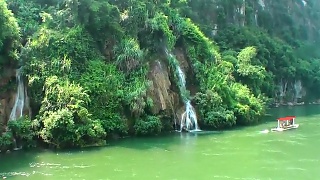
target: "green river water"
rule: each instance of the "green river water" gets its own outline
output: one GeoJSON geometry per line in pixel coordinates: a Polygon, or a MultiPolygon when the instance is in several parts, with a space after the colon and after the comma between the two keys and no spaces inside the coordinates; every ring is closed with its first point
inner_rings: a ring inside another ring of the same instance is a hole
{"type": "Polygon", "coordinates": [[[320,179],[320,105],[307,105],[298,107],[286,107],[269,110],[270,116],[265,118],[265,122],[256,126],[246,127],[228,131],[216,132],[204,132],[196,134],[178,132],[163,136],[150,138],[130,138],[111,143],[107,147],[92,148],[84,150],[57,152],[46,150],[13,152],[8,154],[0,155],[0,178],[6,179],[58,180],[121,180],[126,179],[149,180],[153,179],[176,180],[195,180],[228,179],[233,180],[252,179],[276,179],[293,180],[320,179]],[[273,128],[277,124],[275,117],[297,115],[296,123],[301,124],[298,129],[282,132],[262,133],[258,131],[273,128]]]}

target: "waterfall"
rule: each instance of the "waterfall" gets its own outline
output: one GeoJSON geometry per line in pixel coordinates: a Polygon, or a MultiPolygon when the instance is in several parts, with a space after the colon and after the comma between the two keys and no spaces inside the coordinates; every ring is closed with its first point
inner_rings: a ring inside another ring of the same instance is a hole
{"type": "Polygon", "coordinates": [[[17,88],[17,93],[15,98],[15,102],[10,115],[9,120],[15,120],[23,116],[23,111],[25,103],[25,90],[22,78],[21,77],[21,68],[20,68],[16,70],[17,88]]]}
{"type": "Polygon", "coordinates": [[[184,93],[187,91],[186,88],[186,80],[185,75],[180,66],[178,62],[174,56],[166,49],[165,50],[166,54],[176,70],[176,74],[179,82],[178,83],[179,88],[182,95],[182,98],[184,102],[186,108],[184,114],[183,112],[181,116],[180,127],[180,132],[184,130],[189,131],[201,131],[198,126],[197,116],[194,108],[191,103],[190,99],[186,98],[184,93]]]}
{"type": "Polygon", "coordinates": [[[262,8],[264,10],[266,5],[265,4],[264,0],[258,0],[258,3],[262,8]]]}
{"type": "Polygon", "coordinates": [[[295,81],[294,85],[295,95],[295,101],[297,101],[297,99],[302,98],[302,84],[300,80],[296,81],[295,81]]]}
{"type": "Polygon", "coordinates": [[[288,81],[287,83],[287,81],[283,82],[282,78],[280,84],[279,82],[279,87],[280,97],[282,98],[286,96],[287,86],[288,81]]]}
{"type": "Polygon", "coordinates": [[[218,25],[216,24],[214,24],[214,27],[212,31],[212,36],[215,36],[218,32],[218,25]]]}
{"type": "Polygon", "coordinates": [[[258,10],[256,10],[255,13],[254,17],[256,26],[258,26],[258,10]]]}
{"type": "Polygon", "coordinates": [[[181,120],[180,131],[182,131],[184,127],[189,131],[190,130],[198,131],[200,130],[198,126],[197,119],[197,117],[194,109],[190,102],[190,100],[188,100],[185,102],[186,110],[181,116],[181,120]]]}

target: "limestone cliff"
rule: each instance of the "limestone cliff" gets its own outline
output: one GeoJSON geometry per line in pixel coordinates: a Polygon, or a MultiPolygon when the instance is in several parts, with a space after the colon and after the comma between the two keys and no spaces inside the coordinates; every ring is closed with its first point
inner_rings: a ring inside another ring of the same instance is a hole
{"type": "Polygon", "coordinates": [[[149,97],[151,97],[153,101],[153,105],[152,112],[157,115],[160,111],[165,111],[166,114],[170,114],[174,113],[174,109],[179,105],[179,95],[175,92],[172,89],[172,83],[169,76],[168,67],[162,62],[164,61],[157,60],[153,62],[152,62],[150,66],[150,69],[148,77],[151,82],[148,93],[149,97]]]}
{"type": "Polygon", "coordinates": [[[15,94],[12,87],[14,81],[15,75],[15,70],[11,68],[5,68],[4,71],[1,76],[0,81],[0,128],[1,126],[0,132],[3,132],[9,118],[11,110],[13,106],[14,102],[15,94]]]}
{"type": "MultiPolygon", "coordinates": [[[[175,125],[180,125],[181,116],[185,111],[185,105],[182,101],[180,95],[179,89],[173,77],[174,72],[172,72],[173,70],[168,67],[168,61],[165,56],[154,61],[150,65],[150,70],[148,74],[149,79],[151,82],[148,92],[148,96],[152,98],[153,103],[152,112],[154,114],[163,114],[168,117],[171,117],[172,121],[174,121],[175,125]]],[[[183,49],[179,48],[172,51],[174,55],[178,61],[181,68],[183,72],[186,76],[187,89],[192,96],[197,90],[195,85],[191,82],[195,79],[189,65],[188,60],[183,49]]]]}

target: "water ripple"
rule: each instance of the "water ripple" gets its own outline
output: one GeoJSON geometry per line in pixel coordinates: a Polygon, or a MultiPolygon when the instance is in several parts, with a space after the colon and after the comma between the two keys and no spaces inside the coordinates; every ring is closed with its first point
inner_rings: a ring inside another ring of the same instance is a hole
{"type": "Polygon", "coordinates": [[[281,139],[277,139],[275,140],[268,140],[263,143],[263,144],[270,143],[287,143],[297,145],[304,145],[304,144],[295,140],[281,139]]]}
{"type": "Polygon", "coordinates": [[[290,170],[295,170],[306,171],[306,169],[297,167],[288,167],[285,169],[290,170]]]}
{"type": "Polygon", "coordinates": [[[30,162],[29,167],[34,168],[46,167],[51,169],[56,168],[63,169],[78,168],[82,168],[80,169],[87,168],[91,167],[93,166],[87,165],[82,165],[80,164],[71,166],[70,168],[70,166],[62,165],[63,164],[47,163],[42,162],[40,163],[33,163],[35,162],[31,163],[30,162]]]}
{"type": "Polygon", "coordinates": [[[262,152],[266,152],[275,153],[288,154],[286,152],[278,150],[268,149],[263,149],[262,152]]]}
{"type": "Polygon", "coordinates": [[[36,167],[47,166],[51,167],[49,166],[55,166],[56,167],[61,166],[61,164],[47,163],[42,162],[40,163],[35,163],[33,162],[28,165],[31,167],[36,167]]]}
{"type": "Polygon", "coordinates": [[[9,172],[5,173],[0,173],[0,177],[4,177],[19,176],[26,176],[26,177],[30,176],[30,173],[24,172],[9,172]]]}
{"type": "Polygon", "coordinates": [[[300,159],[297,161],[304,162],[319,162],[319,160],[317,159],[300,159]]]}
{"type": "Polygon", "coordinates": [[[259,180],[259,178],[250,178],[252,177],[248,178],[240,178],[227,176],[223,176],[215,175],[214,178],[219,178],[228,179],[243,180],[259,180]]]}
{"type": "Polygon", "coordinates": [[[208,156],[221,156],[226,154],[214,153],[202,153],[203,155],[208,156]]]}

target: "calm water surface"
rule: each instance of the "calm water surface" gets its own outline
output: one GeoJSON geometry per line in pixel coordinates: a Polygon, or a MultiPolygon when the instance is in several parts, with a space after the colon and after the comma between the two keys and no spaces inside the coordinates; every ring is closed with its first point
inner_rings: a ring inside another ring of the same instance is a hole
{"type": "Polygon", "coordinates": [[[266,122],[257,126],[247,127],[229,131],[218,132],[205,132],[197,134],[175,133],[171,135],[153,138],[132,138],[112,143],[106,147],[76,151],[56,152],[48,151],[34,152],[15,152],[0,156],[0,178],[16,180],[20,179],[45,180],[119,180],[127,179],[148,180],[154,179],[175,180],[229,179],[233,180],[276,179],[293,180],[320,179],[320,106],[314,105],[297,107],[273,109],[269,111],[272,116],[266,118],[266,122]],[[297,115],[296,121],[301,125],[298,129],[284,132],[274,132],[265,134],[258,132],[265,129],[269,129],[276,125],[275,116],[297,115]]]}

